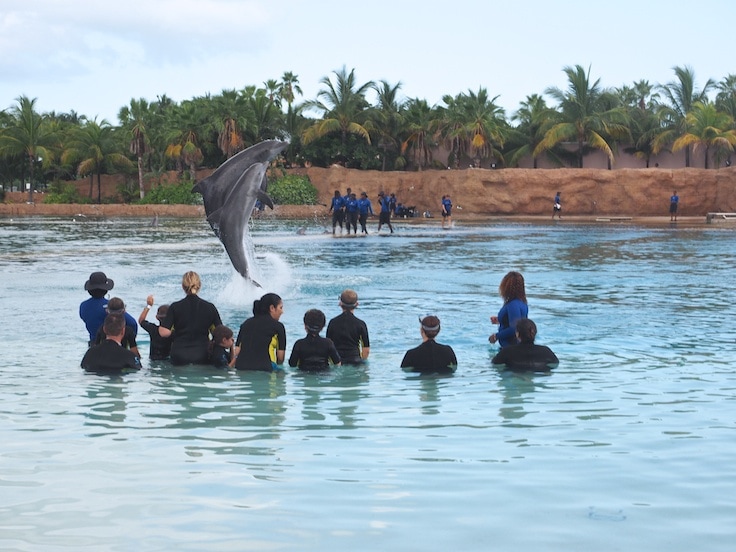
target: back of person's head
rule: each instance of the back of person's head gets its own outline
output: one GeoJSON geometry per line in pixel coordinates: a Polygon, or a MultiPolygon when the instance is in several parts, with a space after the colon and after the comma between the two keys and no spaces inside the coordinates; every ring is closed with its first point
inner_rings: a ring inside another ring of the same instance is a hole
{"type": "Polygon", "coordinates": [[[315,309],[309,309],[304,316],[304,322],[306,330],[311,334],[318,335],[324,326],[325,326],[326,320],[325,314],[321,310],[315,309]]]}
{"type": "Polygon", "coordinates": [[[253,308],[253,315],[266,314],[270,314],[270,309],[272,306],[275,308],[283,302],[280,296],[274,293],[265,293],[261,298],[254,301],[253,308]]]}
{"type": "Polygon", "coordinates": [[[212,332],[212,340],[215,344],[219,345],[224,339],[229,339],[233,337],[233,331],[228,326],[220,324],[215,327],[212,332]]]}
{"type": "Polygon", "coordinates": [[[526,318],[522,318],[517,321],[516,328],[516,332],[519,338],[522,343],[528,343],[533,344],[537,333],[537,328],[535,323],[530,319],[526,318]]]}
{"type": "Polygon", "coordinates": [[[341,194],[339,190],[335,190],[334,193],[334,197],[340,197],[341,195],[341,194]]]}
{"type": "Polygon", "coordinates": [[[156,317],[157,320],[161,321],[165,318],[167,314],[169,309],[169,305],[165,304],[164,305],[160,305],[157,310],[156,317]]]}
{"type": "Polygon", "coordinates": [[[515,299],[519,299],[526,303],[525,284],[523,275],[521,273],[514,271],[509,272],[503,277],[499,286],[499,292],[502,298],[507,302],[515,299]]]}
{"type": "Polygon", "coordinates": [[[424,333],[428,338],[432,339],[436,337],[440,331],[440,322],[439,318],[433,315],[429,315],[420,319],[421,327],[424,333]]]}
{"type": "Polygon", "coordinates": [[[125,305],[122,299],[118,297],[112,297],[108,302],[106,309],[109,314],[123,314],[125,311],[125,305]]]}
{"type": "Polygon", "coordinates": [[[351,289],[345,289],[341,294],[339,300],[340,306],[344,309],[348,310],[352,310],[356,308],[358,303],[358,297],[357,292],[351,289]]]}
{"type": "Polygon", "coordinates": [[[196,295],[201,288],[201,281],[200,277],[195,271],[190,271],[185,273],[182,279],[182,287],[187,295],[196,295]]]}
{"type": "Polygon", "coordinates": [[[125,317],[121,314],[108,314],[105,318],[103,324],[103,331],[108,338],[113,337],[118,337],[124,335],[125,325],[125,317]]]}

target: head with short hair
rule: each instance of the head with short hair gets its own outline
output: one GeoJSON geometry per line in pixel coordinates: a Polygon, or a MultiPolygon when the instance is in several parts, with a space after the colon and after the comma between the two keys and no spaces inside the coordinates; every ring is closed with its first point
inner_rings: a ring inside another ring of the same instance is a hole
{"type": "Polygon", "coordinates": [[[350,289],[345,289],[341,294],[339,298],[339,303],[341,307],[345,310],[352,310],[356,308],[358,304],[358,294],[354,290],[350,289]]]}
{"type": "Polygon", "coordinates": [[[274,293],[266,293],[261,298],[254,301],[253,308],[253,315],[270,314],[271,307],[277,308],[282,302],[282,298],[278,295],[274,293]]]}
{"type": "Polygon", "coordinates": [[[157,320],[161,321],[165,318],[167,314],[169,309],[169,305],[165,304],[164,305],[160,305],[157,310],[156,317],[157,320]]]}
{"type": "Polygon", "coordinates": [[[108,314],[105,318],[103,324],[103,331],[108,338],[121,337],[125,331],[125,317],[121,314],[108,314]]]}
{"type": "Polygon", "coordinates": [[[526,303],[525,284],[523,275],[521,273],[514,271],[509,272],[503,277],[499,286],[499,293],[504,300],[504,302],[508,302],[514,299],[519,299],[526,303]]]}
{"type": "Polygon", "coordinates": [[[122,299],[118,297],[112,297],[108,302],[106,309],[109,314],[123,314],[125,311],[125,305],[122,299]]]}
{"type": "Polygon", "coordinates": [[[304,316],[304,322],[306,330],[313,335],[318,335],[320,331],[324,328],[326,321],[325,314],[321,310],[315,309],[309,309],[304,316]]]}
{"type": "Polygon", "coordinates": [[[362,191],[361,194],[361,198],[367,198],[367,193],[364,191],[362,191]]]}
{"type": "Polygon", "coordinates": [[[187,295],[196,295],[201,288],[201,281],[200,277],[195,271],[190,271],[185,273],[182,279],[182,287],[187,295]]]}
{"type": "Polygon", "coordinates": [[[522,318],[517,321],[516,326],[516,332],[519,338],[522,343],[526,343],[533,344],[537,333],[537,328],[535,323],[530,319],[526,318],[522,318]]]}
{"type": "Polygon", "coordinates": [[[224,340],[229,339],[233,337],[233,331],[228,326],[220,324],[215,327],[212,332],[212,339],[215,344],[220,345],[224,340]]]}
{"type": "Polygon", "coordinates": [[[429,315],[420,319],[421,328],[423,332],[428,338],[433,339],[439,334],[440,330],[440,321],[438,317],[433,315],[429,315]]]}
{"type": "Polygon", "coordinates": [[[335,190],[334,193],[334,197],[341,197],[341,194],[339,190],[335,190]]]}

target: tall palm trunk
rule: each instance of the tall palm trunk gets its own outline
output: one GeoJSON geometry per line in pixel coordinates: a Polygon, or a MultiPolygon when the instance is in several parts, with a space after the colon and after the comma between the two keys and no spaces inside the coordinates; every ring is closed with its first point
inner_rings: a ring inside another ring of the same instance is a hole
{"type": "Polygon", "coordinates": [[[140,197],[142,200],[145,196],[144,184],[143,173],[143,157],[139,154],[137,157],[138,175],[140,197]]]}

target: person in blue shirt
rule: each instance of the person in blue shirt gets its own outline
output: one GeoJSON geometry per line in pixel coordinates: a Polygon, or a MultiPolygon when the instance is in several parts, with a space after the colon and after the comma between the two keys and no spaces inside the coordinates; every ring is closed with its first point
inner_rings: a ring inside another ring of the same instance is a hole
{"type": "Polygon", "coordinates": [[[555,215],[557,215],[559,220],[561,220],[561,208],[562,210],[561,201],[561,192],[558,191],[554,199],[553,210],[553,214],[552,218],[554,221],[555,215]]]}
{"type": "Polygon", "coordinates": [[[503,347],[517,343],[516,328],[518,320],[528,317],[528,308],[525,290],[525,284],[523,274],[512,270],[504,276],[499,286],[499,293],[503,299],[504,303],[497,316],[491,316],[491,322],[498,325],[498,331],[488,337],[491,344],[498,342],[503,349],[503,347]]]}
{"type": "MultiPolygon", "coordinates": [[[[93,272],[85,283],[83,288],[89,293],[90,298],[81,303],[79,309],[79,316],[84,322],[89,336],[88,343],[89,347],[95,344],[96,336],[98,331],[102,326],[107,315],[108,293],[114,286],[114,281],[106,276],[105,272],[93,272]]],[[[138,325],[135,319],[129,314],[125,313],[124,317],[127,325],[131,327],[134,337],[137,336],[138,325]]]]}
{"type": "Polygon", "coordinates": [[[679,198],[676,191],[673,191],[673,194],[670,199],[670,210],[669,208],[670,216],[670,221],[677,221],[677,212],[678,208],[679,198]]]}
{"type": "Polygon", "coordinates": [[[395,193],[390,193],[389,198],[389,203],[390,207],[391,215],[394,216],[397,214],[397,199],[395,195],[395,193]]]}
{"type": "Polygon", "coordinates": [[[379,206],[380,204],[379,222],[377,230],[380,232],[383,224],[387,224],[390,230],[390,234],[394,232],[392,225],[390,221],[391,211],[390,202],[390,198],[385,195],[383,191],[378,193],[379,206]]]}
{"type": "Polygon", "coordinates": [[[343,227],[344,209],[344,200],[339,191],[340,190],[335,190],[328,213],[332,212],[332,233],[335,234],[337,225],[339,224],[342,234],[343,227]]]}
{"type": "Polygon", "coordinates": [[[450,229],[452,226],[452,204],[451,199],[449,195],[442,195],[441,205],[442,223],[442,228],[445,228],[446,224],[450,229]]]}
{"type": "Polygon", "coordinates": [[[353,229],[353,233],[357,235],[357,226],[359,215],[359,206],[356,194],[352,193],[345,204],[346,219],[345,223],[348,235],[352,226],[353,229]]]}
{"type": "Polygon", "coordinates": [[[361,192],[361,196],[358,200],[359,217],[359,221],[361,226],[361,232],[368,235],[366,224],[368,215],[374,216],[374,213],[372,209],[372,205],[368,197],[366,192],[361,192]]]}

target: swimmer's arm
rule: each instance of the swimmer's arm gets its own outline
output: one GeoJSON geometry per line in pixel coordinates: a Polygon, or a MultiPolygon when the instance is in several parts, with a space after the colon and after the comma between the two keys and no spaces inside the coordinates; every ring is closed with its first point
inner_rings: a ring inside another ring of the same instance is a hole
{"type": "Polygon", "coordinates": [[[172,331],[168,328],[162,327],[164,326],[159,326],[159,335],[164,338],[168,338],[172,335],[172,331]]]}
{"type": "Polygon", "coordinates": [[[370,351],[370,347],[363,347],[361,351],[361,358],[363,359],[367,359],[369,356],[370,351]]]}
{"type": "Polygon", "coordinates": [[[276,363],[280,365],[284,363],[285,355],[285,350],[281,349],[283,350],[277,350],[276,353],[276,363]]]}

